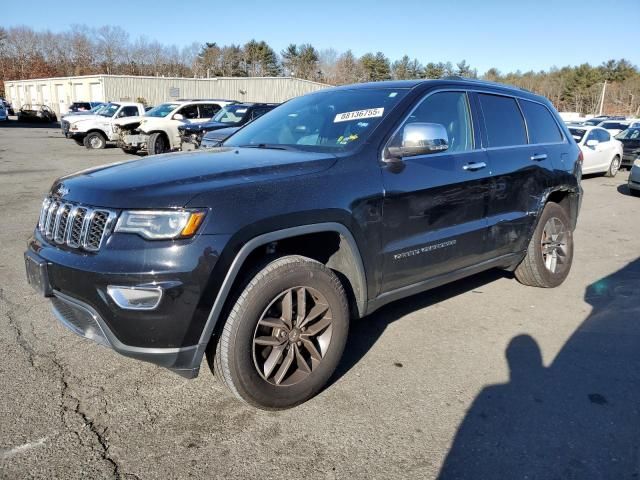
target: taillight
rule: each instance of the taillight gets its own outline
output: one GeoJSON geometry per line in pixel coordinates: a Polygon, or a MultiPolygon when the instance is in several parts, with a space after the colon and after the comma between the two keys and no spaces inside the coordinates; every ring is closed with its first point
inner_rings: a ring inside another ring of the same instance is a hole
{"type": "Polygon", "coordinates": [[[580,149],[578,157],[577,162],[581,167],[583,163],[583,153],[580,149]]]}

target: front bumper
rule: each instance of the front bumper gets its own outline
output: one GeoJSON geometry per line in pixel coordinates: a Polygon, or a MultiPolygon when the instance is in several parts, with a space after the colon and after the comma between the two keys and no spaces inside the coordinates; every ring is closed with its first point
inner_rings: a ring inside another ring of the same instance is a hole
{"type": "Polygon", "coordinates": [[[171,369],[186,377],[193,377],[197,374],[207,342],[201,342],[201,336],[218,287],[210,280],[228,236],[200,235],[188,241],[174,242],[166,241],[150,242],[131,234],[112,234],[98,253],[81,252],[49,243],[36,231],[28,244],[28,256],[35,256],[46,264],[47,275],[54,313],[60,322],[75,333],[111,348],[123,355],[146,361],[171,369]],[[154,310],[129,310],[120,308],[107,293],[108,285],[137,286],[152,284],[161,286],[164,290],[161,303],[154,310]]]}
{"type": "Polygon", "coordinates": [[[621,164],[622,167],[631,167],[636,159],[640,158],[640,151],[630,151],[632,152],[626,151],[628,152],[623,153],[621,164]]]}
{"type": "Polygon", "coordinates": [[[640,166],[633,165],[631,171],[629,175],[628,186],[631,189],[640,191],[640,166]]]}
{"type": "Polygon", "coordinates": [[[203,136],[202,132],[197,133],[195,132],[181,131],[180,134],[181,150],[191,150],[199,148],[202,140],[202,136],[203,136]]]}
{"type": "Polygon", "coordinates": [[[54,290],[52,301],[53,312],[60,323],[77,335],[87,338],[99,344],[110,348],[123,355],[152,363],[169,369],[187,378],[193,378],[198,375],[199,366],[204,350],[197,345],[174,348],[148,348],[131,346],[123,344],[109,328],[98,312],[89,305],[62,293],[54,290]]]}

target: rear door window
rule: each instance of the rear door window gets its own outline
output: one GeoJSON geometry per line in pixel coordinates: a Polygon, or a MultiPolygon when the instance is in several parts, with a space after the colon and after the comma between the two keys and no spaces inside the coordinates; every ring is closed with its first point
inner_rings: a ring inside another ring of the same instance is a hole
{"type": "Polygon", "coordinates": [[[221,108],[218,104],[202,104],[199,106],[200,110],[200,117],[198,118],[208,119],[214,117],[215,115],[221,108]]]}
{"type": "Polygon", "coordinates": [[[522,145],[527,144],[527,137],[524,122],[515,98],[488,94],[477,94],[481,105],[487,133],[488,147],[502,147],[522,145]]]}
{"type": "Polygon", "coordinates": [[[602,143],[610,141],[610,136],[609,132],[603,129],[598,129],[597,132],[597,136],[596,138],[602,143]]]}
{"type": "Polygon", "coordinates": [[[135,116],[139,115],[138,107],[134,106],[126,106],[121,109],[121,110],[118,115],[118,117],[128,117],[135,116]]]}
{"type": "Polygon", "coordinates": [[[178,113],[182,114],[184,118],[185,119],[189,120],[190,119],[197,119],[198,117],[198,106],[194,104],[195,105],[188,105],[179,110],[178,113]]]}
{"type": "Polygon", "coordinates": [[[549,110],[542,104],[520,99],[519,101],[527,123],[530,143],[554,143],[561,142],[563,138],[558,126],[549,110]]]}

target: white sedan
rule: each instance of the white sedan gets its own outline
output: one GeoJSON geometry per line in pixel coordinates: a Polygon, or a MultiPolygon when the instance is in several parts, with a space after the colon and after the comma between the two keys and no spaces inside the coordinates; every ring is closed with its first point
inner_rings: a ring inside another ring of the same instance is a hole
{"type": "Polygon", "coordinates": [[[609,132],[601,127],[585,126],[578,127],[569,127],[570,132],[583,154],[583,162],[582,171],[584,174],[603,173],[611,177],[615,176],[619,170],[623,153],[623,147],[621,142],[611,136],[609,132]]]}

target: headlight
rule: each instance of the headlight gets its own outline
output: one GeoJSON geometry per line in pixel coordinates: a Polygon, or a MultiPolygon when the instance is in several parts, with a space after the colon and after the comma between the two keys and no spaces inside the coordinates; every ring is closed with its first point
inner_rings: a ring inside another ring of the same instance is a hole
{"type": "Polygon", "coordinates": [[[640,157],[639,157],[634,161],[633,165],[637,167],[640,167],[640,157]]]}
{"type": "Polygon", "coordinates": [[[129,210],[122,213],[119,218],[115,228],[115,232],[128,233],[134,233],[151,240],[163,239],[186,238],[191,237],[196,233],[204,218],[205,213],[201,211],[159,210],[129,210]]]}

